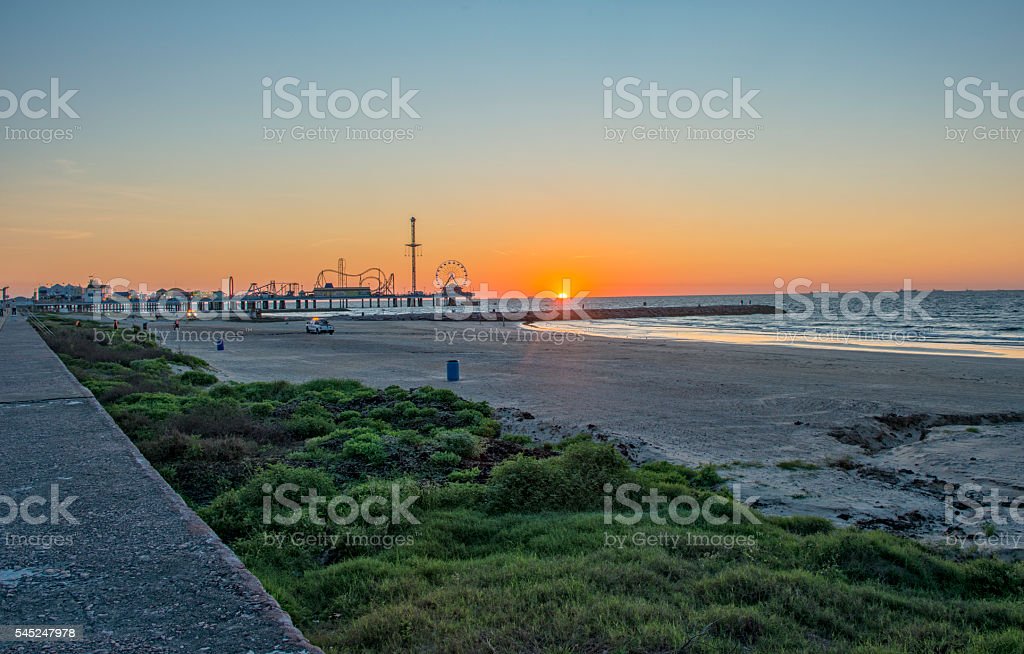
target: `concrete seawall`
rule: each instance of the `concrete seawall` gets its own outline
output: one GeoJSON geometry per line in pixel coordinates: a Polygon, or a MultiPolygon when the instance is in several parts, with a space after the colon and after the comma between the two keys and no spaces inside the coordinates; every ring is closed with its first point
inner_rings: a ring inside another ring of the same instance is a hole
{"type": "Polygon", "coordinates": [[[70,642],[0,642],[0,652],[175,652],[319,654],[293,625],[289,617],[249,571],[155,471],[86,389],[79,384],[23,318],[15,315],[0,332],[0,497],[0,526],[0,625],[82,626],[83,640],[70,642]],[[37,496],[22,515],[11,515],[10,507],[37,496]]]}

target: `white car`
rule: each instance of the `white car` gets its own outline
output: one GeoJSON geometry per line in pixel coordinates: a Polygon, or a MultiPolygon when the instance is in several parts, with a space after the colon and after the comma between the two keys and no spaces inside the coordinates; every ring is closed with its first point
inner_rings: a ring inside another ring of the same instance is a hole
{"type": "Polygon", "coordinates": [[[334,331],[334,326],[330,324],[327,320],[321,319],[311,319],[306,324],[306,332],[314,334],[328,333],[333,335],[334,331]]]}

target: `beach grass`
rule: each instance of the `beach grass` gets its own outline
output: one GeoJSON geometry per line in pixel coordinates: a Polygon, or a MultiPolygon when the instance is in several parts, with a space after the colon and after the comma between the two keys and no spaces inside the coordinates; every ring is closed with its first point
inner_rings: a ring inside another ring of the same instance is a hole
{"type": "MultiPolygon", "coordinates": [[[[53,334],[43,336],[167,480],[223,538],[289,613],[310,639],[330,653],[353,652],[705,652],[1024,652],[1024,566],[938,549],[882,532],[837,528],[822,518],[755,516],[755,520],[718,522],[736,511],[728,489],[712,467],[690,468],[665,462],[631,465],[614,446],[581,434],[545,448],[521,438],[504,438],[489,406],[439,389],[368,388],[354,381],[219,383],[200,360],[111,335],[98,344],[85,344],[97,326],[48,319],[53,334]],[[320,525],[306,508],[290,526],[263,520],[266,490],[290,483],[325,497],[389,497],[391,487],[416,500],[410,509],[417,521],[320,525]],[[723,498],[710,512],[688,512],[689,524],[664,523],[646,513],[629,525],[609,518],[607,487],[636,486],[632,498],[655,489],[666,497],[723,498]]],[[[794,469],[817,469],[816,465],[794,460],[794,469]]]]}

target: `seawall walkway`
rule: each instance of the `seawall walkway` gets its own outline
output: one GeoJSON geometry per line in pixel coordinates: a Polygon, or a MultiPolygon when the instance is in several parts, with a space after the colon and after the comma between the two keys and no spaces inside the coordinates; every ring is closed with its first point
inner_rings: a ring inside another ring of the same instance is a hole
{"type": "Polygon", "coordinates": [[[3,625],[78,626],[84,634],[78,641],[25,642],[0,639],[1,652],[104,652],[112,654],[161,652],[318,654],[254,577],[158,475],[87,390],[78,383],[22,316],[11,316],[0,331],[0,638],[5,637],[3,625]]]}

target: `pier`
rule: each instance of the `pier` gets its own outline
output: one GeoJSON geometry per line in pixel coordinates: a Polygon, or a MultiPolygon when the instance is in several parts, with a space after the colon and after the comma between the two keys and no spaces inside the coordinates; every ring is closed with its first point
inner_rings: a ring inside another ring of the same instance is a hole
{"type": "Polygon", "coordinates": [[[154,299],[140,300],[124,298],[108,298],[96,301],[82,299],[72,300],[35,301],[31,310],[44,313],[90,313],[135,315],[139,316],[184,313],[191,310],[203,313],[209,312],[248,313],[259,311],[285,312],[290,311],[318,311],[435,306],[442,306],[445,298],[437,296],[420,294],[342,297],[337,295],[308,293],[276,295],[265,294],[251,295],[240,295],[227,299],[197,298],[171,294],[160,300],[154,299]]]}

